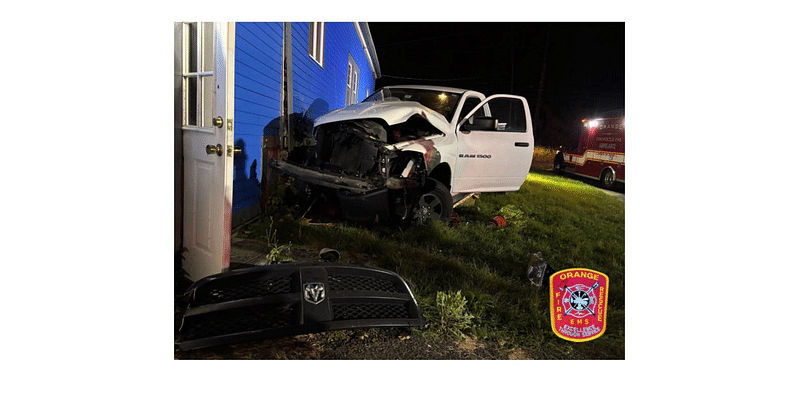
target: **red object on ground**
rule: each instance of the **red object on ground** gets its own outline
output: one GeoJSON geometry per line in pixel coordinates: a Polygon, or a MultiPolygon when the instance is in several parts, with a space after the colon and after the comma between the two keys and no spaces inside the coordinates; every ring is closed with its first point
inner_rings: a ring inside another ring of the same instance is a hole
{"type": "Polygon", "coordinates": [[[498,227],[504,227],[508,224],[507,223],[506,219],[502,216],[498,215],[494,217],[491,219],[492,223],[498,227]]]}
{"type": "Polygon", "coordinates": [[[451,219],[450,224],[452,227],[456,227],[460,225],[460,219],[457,213],[453,212],[451,219]]]}

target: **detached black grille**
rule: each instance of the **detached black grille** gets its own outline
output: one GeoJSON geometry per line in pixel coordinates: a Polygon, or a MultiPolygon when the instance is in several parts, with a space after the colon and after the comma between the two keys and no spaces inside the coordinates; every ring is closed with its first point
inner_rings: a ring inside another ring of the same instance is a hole
{"type": "Polygon", "coordinates": [[[419,308],[406,283],[395,273],[381,269],[347,265],[305,264],[282,264],[276,265],[246,267],[204,278],[194,284],[187,293],[189,305],[184,313],[177,344],[184,350],[278,336],[363,327],[396,326],[422,326],[424,322],[419,308]]]}
{"type": "Polygon", "coordinates": [[[184,331],[183,340],[190,340],[230,334],[268,329],[282,328],[290,325],[294,320],[293,316],[294,306],[283,306],[277,307],[269,305],[265,306],[239,308],[222,314],[207,314],[198,316],[184,331]]]}
{"type": "Polygon", "coordinates": [[[395,293],[399,292],[395,286],[393,281],[366,276],[350,275],[333,274],[328,277],[332,290],[337,291],[371,291],[395,293]]]}
{"type": "Polygon", "coordinates": [[[291,281],[290,277],[276,277],[268,279],[260,279],[250,282],[242,280],[236,284],[230,284],[220,287],[211,288],[206,295],[201,297],[197,305],[213,304],[273,294],[289,293],[291,281]]]}
{"type": "Polygon", "coordinates": [[[401,305],[393,304],[342,304],[333,306],[334,320],[349,320],[362,319],[385,318],[409,318],[409,314],[407,308],[401,305]]]}

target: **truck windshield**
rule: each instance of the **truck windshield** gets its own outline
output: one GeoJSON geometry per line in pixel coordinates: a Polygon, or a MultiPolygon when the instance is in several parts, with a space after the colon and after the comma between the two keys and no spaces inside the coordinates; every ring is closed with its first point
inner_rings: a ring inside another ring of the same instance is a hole
{"type": "Polygon", "coordinates": [[[388,101],[412,101],[417,102],[439,113],[449,121],[452,119],[461,94],[449,92],[424,89],[400,88],[382,88],[362,102],[388,101]]]}

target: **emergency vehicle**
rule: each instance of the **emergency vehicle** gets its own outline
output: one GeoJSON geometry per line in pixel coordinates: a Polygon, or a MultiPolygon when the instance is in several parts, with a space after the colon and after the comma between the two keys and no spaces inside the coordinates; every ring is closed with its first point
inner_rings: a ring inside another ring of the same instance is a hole
{"type": "Polygon", "coordinates": [[[625,133],[624,116],[608,118],[583,119],[580,138],[577,147],[566,151],[559,149],[554,160],[554,170],[558,173],[565,172],[584,177],[600,180],[603,187],[612,188],[617,182],[624,183],[625,175],[625,133]]]}

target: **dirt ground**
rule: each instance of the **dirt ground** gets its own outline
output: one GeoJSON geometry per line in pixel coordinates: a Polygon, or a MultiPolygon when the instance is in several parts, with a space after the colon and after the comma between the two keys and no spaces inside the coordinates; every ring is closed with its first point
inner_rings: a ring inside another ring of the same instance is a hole
{"type": "Polygon", "coordinates": [[[189,351],[175,351],[175,360],[247,359],[276,360],[317,360],[321,359],[344,360],[458,360],[527,359],[531,358],[522,350],[511,348],[503,343],[478,341],[473,338],[466,338],[462,340],[452,340],[419,332],[412,332],[396,328],[382,329],[372,328],[285,337],[189,351]]]}

